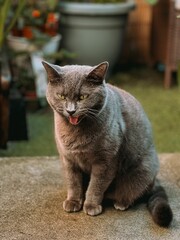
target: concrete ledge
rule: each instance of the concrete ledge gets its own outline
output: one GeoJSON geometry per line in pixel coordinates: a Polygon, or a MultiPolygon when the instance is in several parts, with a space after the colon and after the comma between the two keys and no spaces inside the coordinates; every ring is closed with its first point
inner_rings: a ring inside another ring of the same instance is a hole
{"type": "Polygon", "coordinates": [[[66,190],[64,184],[61,166],[58,157],[35,157],[13,158],[0,158],[0,240],[7,240],[18,239],[27,240],[77,240],[89,239],[94,240],[131,240],[129,239],[138,240],[156,240],[160,239],[167,240],[178,240],[180,237],[180,154],[160,154],[161,169],[159,177],[168,194],[170,203],[174,213],[174,221],[169,229],[161,228],[154,224],[144,204],[136,206],[124,212],[120,212],[109,206],[104,210],[103,214],[96,217],[91,217],[86,215],[82,212],[69,214],[63,211],[62,207],[62,203],[66,196],[66,190]]]}

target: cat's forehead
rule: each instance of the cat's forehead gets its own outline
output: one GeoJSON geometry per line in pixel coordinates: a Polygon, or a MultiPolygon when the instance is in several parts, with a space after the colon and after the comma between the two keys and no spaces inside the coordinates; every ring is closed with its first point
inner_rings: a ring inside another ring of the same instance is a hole
{"type": "Polygon", "coordinates": [[[61,67],[61,73],[62,81],[60,85],[59,86],[62,91],[63,89],[63,93],[67,95],[72,95],[71,97],[73,97],[73,95],[76,95],[82,90],[82,87],[85,90],[87,86],[86,85],[86,80],[85,82],[86,77],[91,70],[93,68],[89,66],[71,65],[67,65],[63,67],[61,67]]]}
{"type": "Polygon", "coordinates": [[[62,80],[64,87],[72,91],[79,88],[83,85],[84,81],[91,70],[93,68],[88,66],[70,65],[66,65],[68,66],[61,67],[61,74],[62,80]]]}
{"type": "Polygon", "coordinates": [[[91,66],[81,65],[65,65],[67,66],[60,67],[61,71],[64,73],[81,73],[83,74],[88,72],[91,71],[92,67],[91,66]]]}
{"type": "Polygon", "coordinates": [[[91,70],[92,68],[91,66],[81,65],[68,65],[61,67],[61,72],[62,72],[64,76],[68,76],[66,75],[74,77],[78,75],[80,76],[84,76],[88,74],[91,70]]]}

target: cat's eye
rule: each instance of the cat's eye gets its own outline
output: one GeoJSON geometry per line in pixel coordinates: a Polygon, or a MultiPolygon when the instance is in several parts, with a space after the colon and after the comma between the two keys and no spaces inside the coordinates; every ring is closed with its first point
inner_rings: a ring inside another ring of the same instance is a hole
{"type": "Polygon", "coordinates": [[[87,97],[88,99],[88,95],[81,95],[79,99],[82,100],[86,99],[87,97]]]}
{"type": "Polygon", "coordinates": [[[65,100],[67,98],[65,96],[61,94],[57,94],[58,98],[62,100],[65,100]]]}

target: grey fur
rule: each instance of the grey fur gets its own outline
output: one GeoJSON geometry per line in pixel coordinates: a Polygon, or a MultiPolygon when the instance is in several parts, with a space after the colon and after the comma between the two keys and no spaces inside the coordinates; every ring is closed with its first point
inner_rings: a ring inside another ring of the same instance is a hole
{"type": "Polygon", "coordinates": [[[47,99],[54,112],[55,128],[55,136],[58,150],[63,162],[67,183],[67,198],[62,205],[65,211],[70,212],[79,211],[83,205],[84,212],[90,215],[99,215],[102,211],[102,200],[106,197],[113,199],[115,208],[123,211],[133,204],[136,200],[147,192],[153,186],[159,167],[157,155],[153,142],[151,127],[150,123],[139,102],[131,95],[125,91],[109,84],[105,83],[105,77],[108,66],[107,62],[102,63],[95,67],[74,65],[61,67],[42,62],[48,74],[49,80],[47,92],[47,99]],[[81,116],[75,125],[71,124],[68,119],[70,114],[66,111],[70,108],[75,111],[72,117],[81,116]],[[84,192],[83,185],[83,172],[90,176],[90,180],[86,192],[84,192]],[[79,99],[80,95],[88,95],[88,98],[80,101],[79,99]],[[67,100],[59,100],[58,94],[64,95],[67,100]]]}

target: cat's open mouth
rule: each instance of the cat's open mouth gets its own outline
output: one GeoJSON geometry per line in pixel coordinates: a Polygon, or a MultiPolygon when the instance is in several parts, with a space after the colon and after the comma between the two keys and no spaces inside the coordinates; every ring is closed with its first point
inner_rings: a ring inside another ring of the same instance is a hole
{"type": "Polygon", "coordinates": [[[79,116],[73,117],[74,116],[69,116],[69,122],[74,125],[77,125],[79,123],[80,119],[80,117],[79,116]]]}

